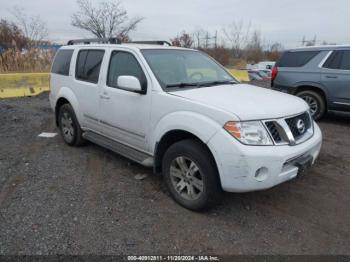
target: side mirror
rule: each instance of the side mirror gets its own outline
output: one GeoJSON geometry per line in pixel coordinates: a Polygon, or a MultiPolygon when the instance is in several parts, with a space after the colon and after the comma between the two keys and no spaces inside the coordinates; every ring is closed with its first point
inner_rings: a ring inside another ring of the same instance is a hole
{"type": "Polygon", "coordinates": [[[138,93],[142,93],[142,88],[139,79],[133,76],[119,76],[117,80],[117,84],[119,88],[129,91],[130,91],[138,93]]]}

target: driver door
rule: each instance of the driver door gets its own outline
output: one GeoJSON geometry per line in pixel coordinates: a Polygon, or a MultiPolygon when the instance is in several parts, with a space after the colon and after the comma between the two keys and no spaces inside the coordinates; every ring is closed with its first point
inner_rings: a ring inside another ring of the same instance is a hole
{"type": "Polygon", "coordinates": [[[148,125],[150,120],[151,102],[152,93],[150,88],[146,89],[151,81],[147,78],[141,62],[138,60],[137,55],[130,52],[119,50],[112,50],[110,57],[108,69],[106,73],[107,75],[102,87],[100,99],[100,122],[103,133],[107,136],[122,143],[135,148],[147,151],[148,147],[147,141],[148,125]],[[145,93],[143,94],[125,90],[118,87],[117,82],[119,76],[133,76],[138,78],[145,93]]]}

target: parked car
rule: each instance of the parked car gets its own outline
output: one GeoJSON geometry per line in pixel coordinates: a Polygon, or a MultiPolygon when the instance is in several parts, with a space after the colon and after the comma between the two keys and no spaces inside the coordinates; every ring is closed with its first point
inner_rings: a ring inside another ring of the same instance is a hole
{"type": "Polygon", "coordinates": [[[323,46],[319,47],[315,47],[301,48],[290,50],[284,53],[274,68],[272,74],[272,89],[296,95],[304,99],[309,104],[312,116],[317,120],[323,117],[328,110],[346,111],[350,111],[350,46],[323,46]]]}
{"type": "Polygon", "coordinates": [[[248,73],[250,80],[253,80],[262,81],[263,79],[257,72],[249,71],[248,73]]]}
{"type": "Polygon", "coordinates": [[[247,67],[248,70],[272,70],[272,69],[275,65],[276,62],[272,61],[262,61],[256,64],[248,64],[247,67]]]}
{"type": "MultiPolygon", "coordinates": [[[[251,70],[250,69],[249,74],[257,74],[261,79],[262,80],[267,81],[271,80],[271,77],[266,73],[262,70],[251,70]]],[[[258,79],[253,79],[256,80],[260,80],[258,79]]]]}
{"type": "Polygon", "coordinates": [[[68,145],[77,146],[82,145],[86,139],[109,149],[147,167],[153,167],[154,172],[162,175],[172,197],[181,205],[192,210],[198,210],[212,206],[219,200],[222,191],[235,192],[243,192],[267,189],[294,178],[314,163],[320,151],[322,139],[321,131],[309,114],[309,107],[302,99],[278,92],[237,82],[224,67],[202,52],[195,50],[157,45],[164,42],[151,42],[122,44],[114,39],[84,39],[70,42],[59,50],[54,60],[51,75],[50,104],[55,113],[55,119],[64,140],[68,145]]]}
{"type": "Polygon", "coordinates": [[[270,76],[270,80],[271,80],[272,70],[271,70],[265,69],[267,70],[260,70],[260,71],[265,73],[269,78],[270,76]]]}

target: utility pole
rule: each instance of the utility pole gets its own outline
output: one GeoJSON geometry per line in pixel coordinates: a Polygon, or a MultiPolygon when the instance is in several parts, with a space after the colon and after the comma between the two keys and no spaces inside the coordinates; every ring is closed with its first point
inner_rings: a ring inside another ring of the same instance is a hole
{"type": "Polygon", "coordinates": [[[205,48],[207,49],[209,45],[209,33],[207,30],[205,40],[205,48]]]}
{"type": "Polygon", "coordinates": [[[197,43],[197,49],[201,47],[200,40],[200,32],[198,32],[200,31],[196,32],[195,37],[196,35],[197,43]]]}
{"type": "Polygon", "coordinates": [[[215,37],[215,48],[217,48],[217,35],[218,33],[216,29],[215,35],[214,39],[215,37]]]}

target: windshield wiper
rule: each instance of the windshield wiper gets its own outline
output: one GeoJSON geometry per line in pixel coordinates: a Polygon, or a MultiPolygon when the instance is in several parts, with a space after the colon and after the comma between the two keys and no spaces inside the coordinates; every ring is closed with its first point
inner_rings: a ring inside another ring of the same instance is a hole
{"type": "Polygon", "coordinates": [[[170,84],[166,85],[166,88],[174,87],[178,87],[181,88],[195,86],[197,87],[199,84],[200,83],[187,83],[184,82],[180,83],[170,84]]]}
{"type": "Polygon", "coordinates": [[[206,82],[190,83],[183,82],[179,83],[171,84],[166,85],[167,88],[174,87],[184,88],[185,87],[194,87],[192,86],[199,87],[205,87],[218,85],[229,84],[235,84],[236,82],[232,80],[224,80],[222,81],[210,81],[206,82]]]}
{"type": "Polygon", "coordinates": [[[198,87],[213,86],[218,85],[231,84],[235,84],[236,82],[232,80],[225,80],[221,81],[213,81],[198,83],[197,87],[198,85],[198,87]]]}

